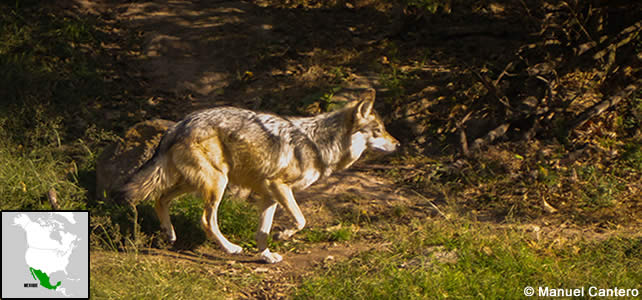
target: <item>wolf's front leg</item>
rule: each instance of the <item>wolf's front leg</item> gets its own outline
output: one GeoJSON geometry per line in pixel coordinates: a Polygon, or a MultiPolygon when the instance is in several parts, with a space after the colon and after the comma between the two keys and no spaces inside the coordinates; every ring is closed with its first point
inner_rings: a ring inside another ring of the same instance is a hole
{"type": "Polygon", "coordinates": [[[259,207],[261,214],[259,226],[258,230],[256,234],[257,246],[260,252],[261,259],[267,263],[273,264],[282,261],[282,256],[276,253],[270,251],[267,246],[267,241],[272,225],[274,215],[276,209],[278,205],[277,203],[267,199],[264,199],[259,202],[259,207]]]}
{"type": "Polygon", "coordinates": [[[276,239],[283,240],[288,239],[297,232],[301,230],[305,227],[306,223],[305,218],[294,197],[292,190],[289,185],[281,183],[273,183],[270,185],[270,189],[277,202],[283,206],[289,213],[294,219],[295,223],[295,228],[283,230],[276,235],[276,239]]]}

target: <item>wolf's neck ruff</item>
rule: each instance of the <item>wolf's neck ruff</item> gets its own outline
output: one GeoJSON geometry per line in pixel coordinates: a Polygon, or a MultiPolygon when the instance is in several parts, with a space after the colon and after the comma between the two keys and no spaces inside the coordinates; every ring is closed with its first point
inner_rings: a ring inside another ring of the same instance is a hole
{"type": "Polygon", "coordinates": [[[306,136],[318,152],[321,163],[319,167],[323,168],[322,176],[326,177],[336,170],[341,170],[347,168],[359,158],[365,149],[365,140],[362,144],[361,139],[355,140],[354,135],[361,136],[357,133],[353,135],[353,131],[354,109],[349,107],[337,111],[326,113],[312,117],[302,118],[288,118],[296,128],[297,128],[306,136]]]}

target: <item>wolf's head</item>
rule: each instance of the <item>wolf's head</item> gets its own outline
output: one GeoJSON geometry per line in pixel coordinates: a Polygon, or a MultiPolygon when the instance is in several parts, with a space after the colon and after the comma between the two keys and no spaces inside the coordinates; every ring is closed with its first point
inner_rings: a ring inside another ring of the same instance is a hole
{"type": "Polygon", "coordinates": [[[384,124],[379,115],[373,109],[375,94],[375,90],[369,90],[366,95],[354,108],[354,119],[352,140],[353,140],[352,146],[357,147],[360,145],[364,145],[367,149],[384,152],[393,152],[400,145],[399,141],[386,131],[384,124]]]}

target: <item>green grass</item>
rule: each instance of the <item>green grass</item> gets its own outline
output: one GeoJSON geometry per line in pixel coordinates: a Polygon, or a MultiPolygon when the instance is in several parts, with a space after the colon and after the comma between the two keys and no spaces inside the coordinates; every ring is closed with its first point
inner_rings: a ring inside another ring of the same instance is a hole
{"type": "Polygon", "coordinates": [[[83,200],[85,196],[85,190],[78,183],[78,174],[73,162],[67,162],[56,153],[48,151],[34,151],[25,153],[24,151],[12,151],[6,147],[0,147],[0,183],[0,199],[2,199],[1,209],[32,209],[37,210],[52,209],[45,195],[52,188],[56,190],[58,202],[61,208],[68,209],[86,209],[86,204],[83,200]]]}
{"type": "Polygon", "coordinates": [[[443,298],[464,299],[473,298],[514,299],[523,297],[523,289],[527,286],[547,286],[555,288],[573,288],[585,286],[632,288],[638,288],[642,275],[642,269],[634,267],[642,264],[642,239],[634,239],[613,237],[603,242],[582,242],[555,248],[550,244],[540,244],[518,231],[493,229],[477,224],[460,224],[450,225],[433,223],[423,224],[416,223],[408,227],[391,227],[387,234],[391,244],[387,250],[367,251],[345,262],[334,265],[324,272],[306,279],[294,294],[294,299],[412,299],[443,298]],[[436,247],[443,249],[441,256],[426,250],[436,247]],[[443,260],[443,253],[451,253],[443,260]]]}
{"type": "MultiPolygon", "coordinates": [[[[254,233],[258,227],[259,213],[253,204],[243,199],[225,196],[221,203],[218,212],[219,226],[222,232],[229,240],[246,248],[251,248],[255,247],[254,233]]],[[[173,200],[170,205],[170,217],[177,236],[176,247],[191,249],[203,244],[208,240],[201,224],[201,219],[203,212],[203,201],[200,196],[192,195],[187,195],[173,200]]],[[[151,201],[137,205],[140,229],[148,238],[157,234],[158,240],[164,240],[164,234],[160,234],[160,225],[151,201]]],[[[112,218],[118,219],[122,222],[127,222],[122,216],[126,212],[118,212],[112,218]]]]}
{"type": "Polygon", "coordinates": [[[341,242],[348,241],[352,240],[355,236],[353,229],[349,226],[338,225],[333,227],[324,229],[316,228],[305,229],[301,232],[297,234],[301,236],[307,241],[311,243],[328,242],[341,242]]]}
{"type": "Polygon", "coordinates": [[[219,208],[219,223],[222,232],[233,241],[244,247],[255,247],[254,235],[258,227],[259,218],[259,214],[256,206],[243,199],[239,199],[231,197],[224,199],[219,208]]]}
{"type": "MultiPolygon", "coordinates": [[[[233,295],[239,295],[239,290],[244,290],[260,281],[260,277],[247,272],[242,276],[223,275],[211,273],[211,265],[191,263],[187,260],[171,260],[163,255],[152,256],[133,253],[92,252],[90,295],[95,299],[190,299],[226,299],[233,295]]],[[[227,267],[231,270],[236,267],[227,267]]]]}
{"type": "Polygon", "coordinates": [[[104,36],[96,29],[94,20],[87,18],[78,18],[46,11],[36,6],[23,8],[7,7],[3,5],[0,15],[0,57],[0,96],[5,104],[0,112],[0,122],[6,130],[4,138],[9,138],[13,141],[26,147],[40,147],[51,142],[51,133],[42,129],[55,129],[57,144],[68,142],[67,138],[71,138],[82,135],[86,129],[71,121],[80,113],[98,116],[97,112],[90,112],[90,103],[107,95],[110,89],[103,79],[104,71],[99,56],[102,50],[100,43],[104,36]]]}
{"type": "Polygon", "coordinates": [[[66,209],[80,209],[88,207],[86,182],[93,169],[93,157],[90,149],[102,142],[101,140],[88,138],[89,128],[79,125],[79,117],[92,117],[87,104],[105,95],[106,88],[95,49],[100,49],[100,35],[92,19],[67,16],[39,7],[38,3],[17,1],[12,5],[0,4],[0,62],[0,94],[3,104],[0,108],[0,184],[0,196],[3,200],[0,209],[50,209],[49,204],[45,195],[52,188],[56,190],[59,204],[66,209]]]}
{"type": "Polygon", "coordinates": [[[636,143],[632,142],[624,145],[623,148],[623,152],[621,156],[621,159],[624,165],[624,169],[627,171],[637,171],[638,173],[642,173],[642,143],[638,142],[636,143]]]}

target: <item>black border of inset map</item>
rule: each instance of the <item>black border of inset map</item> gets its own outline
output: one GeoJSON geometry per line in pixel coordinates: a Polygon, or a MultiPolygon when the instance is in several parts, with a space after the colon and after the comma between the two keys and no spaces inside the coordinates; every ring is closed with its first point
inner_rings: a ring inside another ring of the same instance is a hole
{"type": "MultiPolygon", "coordinates": [[[[4,212],[26,212],[24,213],[35,212],[85,212],[88,214],[87,217],[87,245],[88,249],[87,254],[87,266],[88,270],[87,287],[87,292],[88,298],[70,297],[61,297],[64,299],[88,299],[91,297],[90,292],[91,271],[90,266],[91,249],[90,232],[91,214],[89,210],[1,210],[0,214],[4,214],[4,212]]],[[[32,297],[16,298],[9,298],[2,295],[1,298],[4,299],[21,299],[30,298],[32,297]]],[[[57,298],[44,298],[47,299],[59,299],[57,298]]],[[[1,223],[0,221],[0,226],[2,226],[1,223]]]]}

